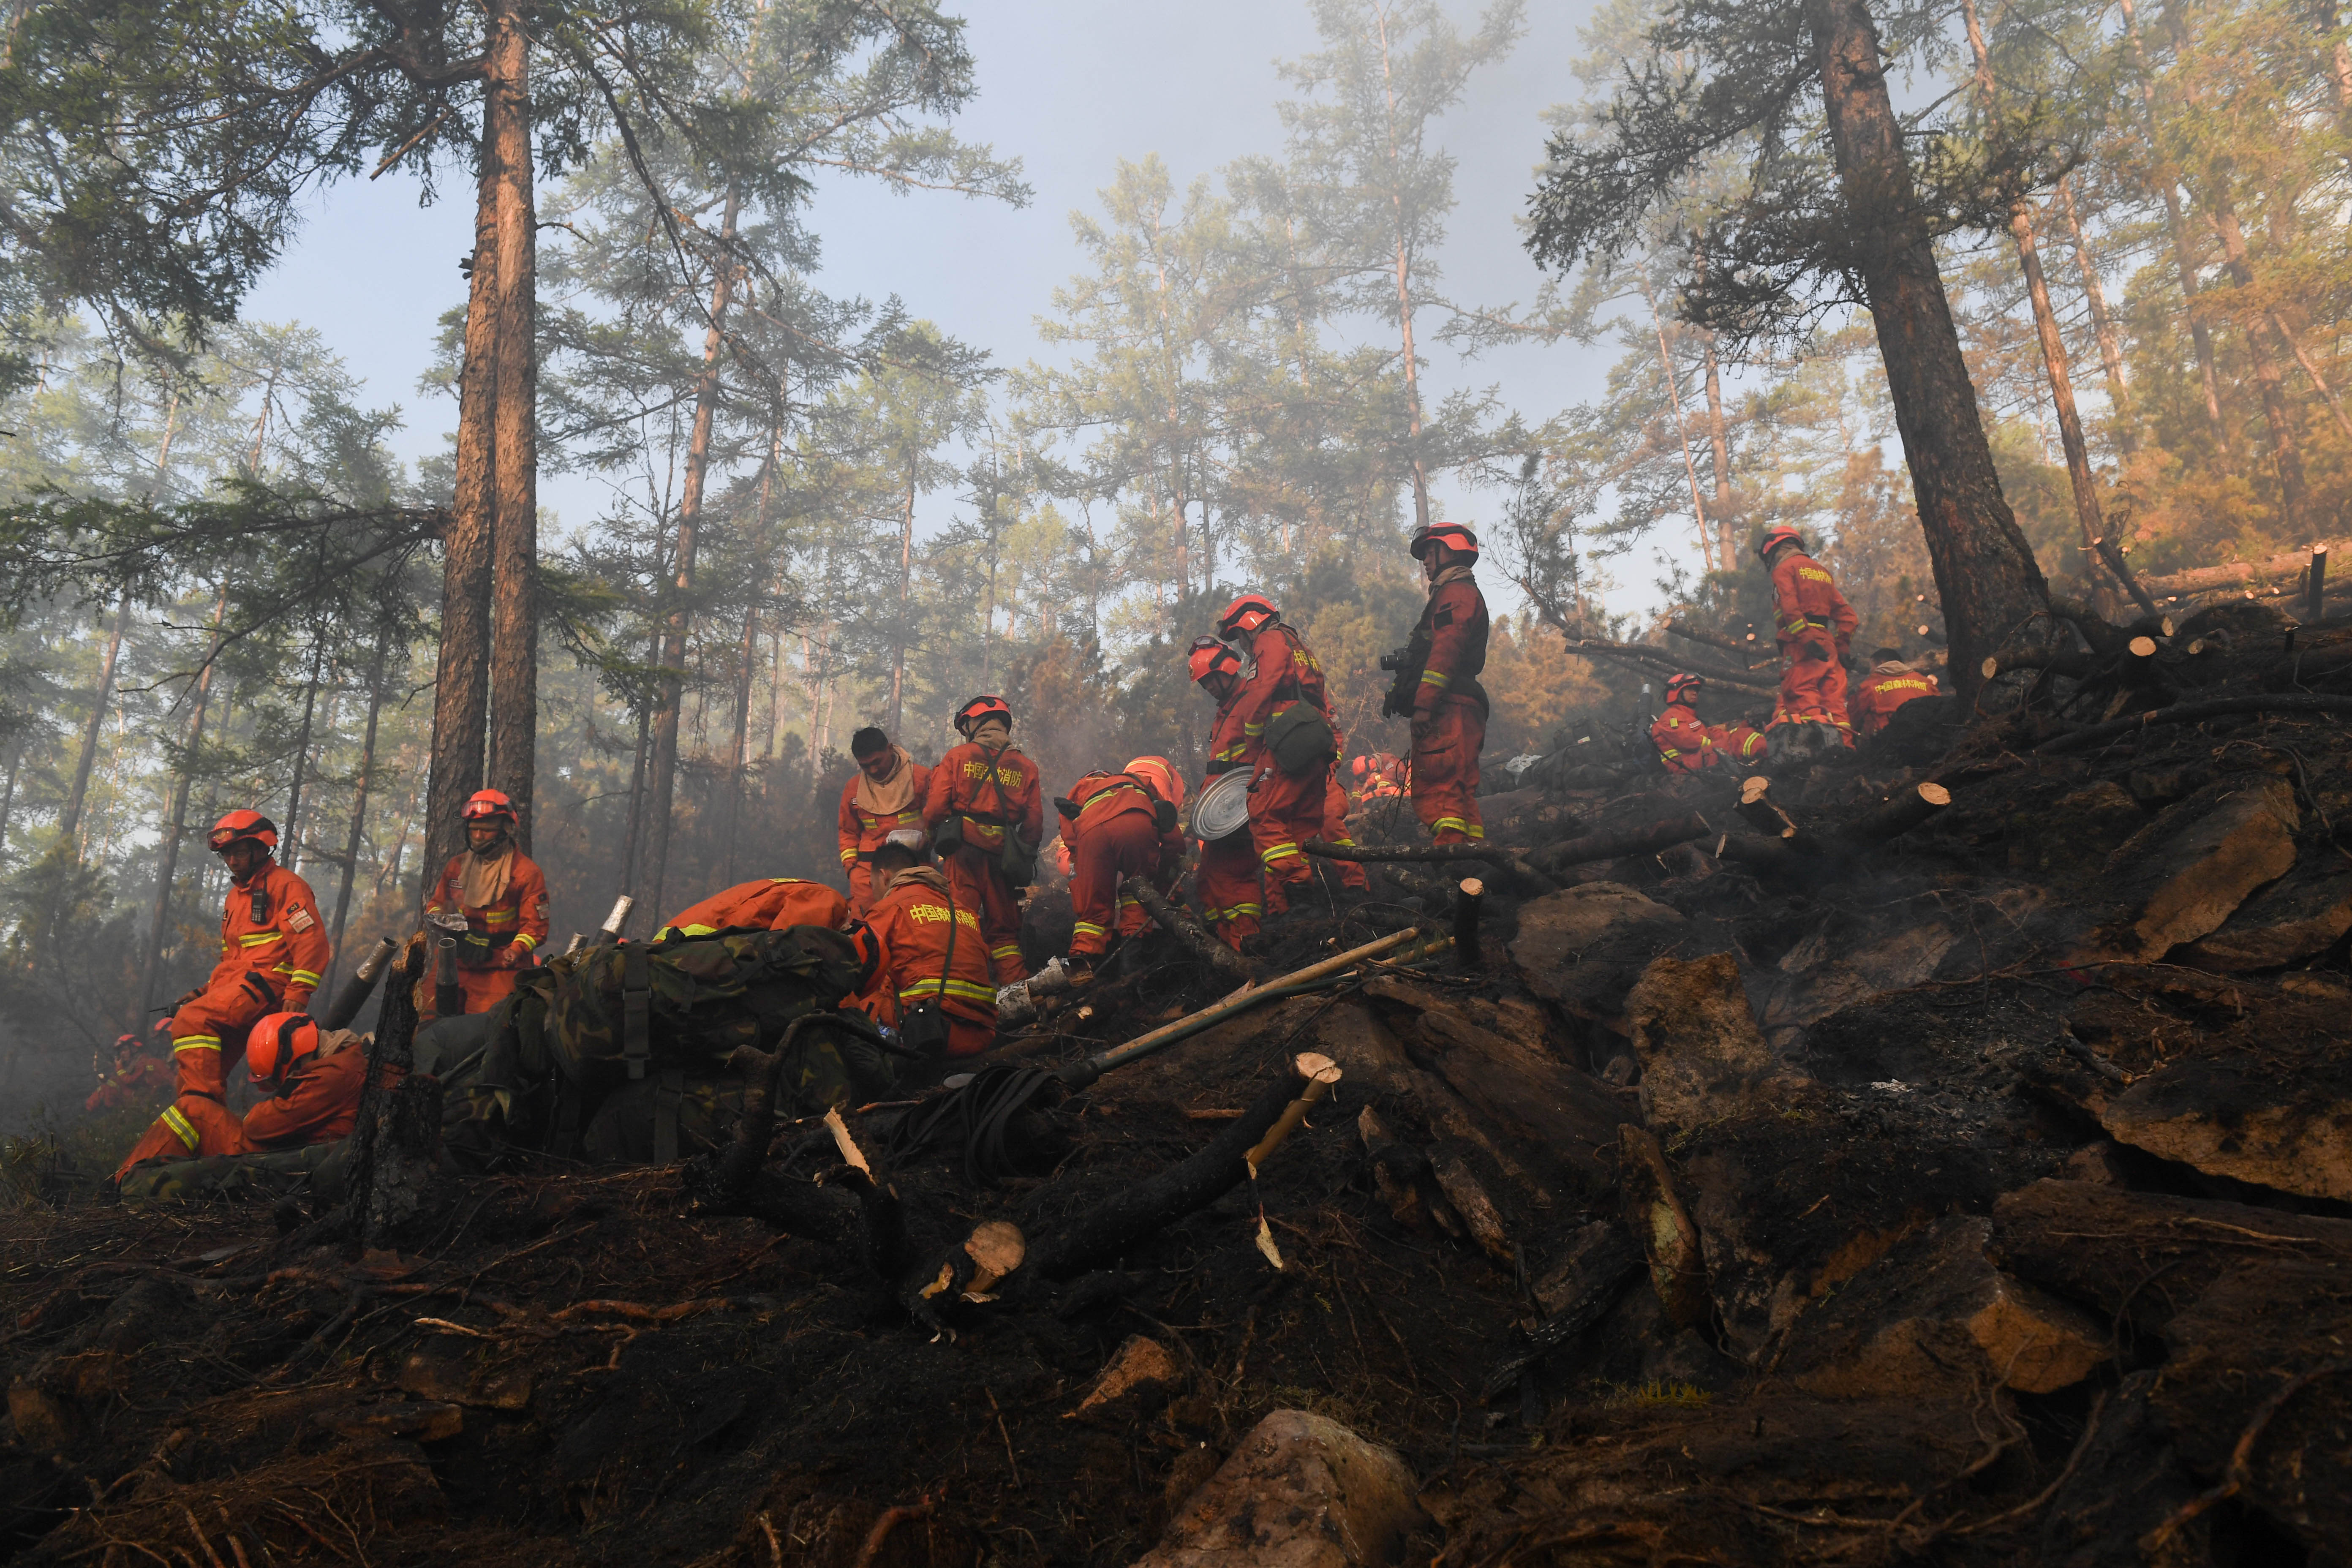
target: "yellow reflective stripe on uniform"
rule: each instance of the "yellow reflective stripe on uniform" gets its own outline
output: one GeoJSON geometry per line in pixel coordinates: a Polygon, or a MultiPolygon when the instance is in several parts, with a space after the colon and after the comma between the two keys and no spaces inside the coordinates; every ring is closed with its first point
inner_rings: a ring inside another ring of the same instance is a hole
{"type": "Polygon", "coordinates": [[[1074,933],[1079,935],[1099,935],[1106,934],[1108,927],[1087,921],[1076,921],[1074,925],[1074,933]]]}
{"type": "Polygon", "coordinates": [[[1671,747],[1661,748],[1661,753],[1664,758],[1670,760],[1679,757],[1681,753],[1678,750],[1671,747]]]}
{"type": "Polygon", "coordinates": [[[1253,737],[1263,735],[1265,726],[1263,722],[1256,724],[1244,724],[1244,731],[1245,735],[1253,737]]]}
{"type": "Polygon", "coordinates": [[[320,983],[320,974],[299,969],[291,969],[283,971],[298,984],[315,990],[320,983]]]}
{"type": "Polygon", "coordinates": [[[1445,688],[1450,686],[1450,676],[1433,670],[1424,669],[1421,679],[1423,683],[1445,688]]]}
{"type": "Polygon", "coordinates": [[[992,958],[1020,958],[1021,950],[1017,942],[995,946],[989,949],[992,958]]]}
{"type": "Polygon", "coordinates": [[[513,923],[518,918],[518,911],[509,910],[489,910],[482,911],[479,917],[486,924],[513,923]]]}
{"type": "Polygon", "coordinates": [[[212,1050],[217,1052],[223,1047],[217,1036],[203,1035],[178,1037],[172,1043],[174,1053],[191,1050],[212,1050]]]}
{"type": "Polygon", "coordinates": [[[241,947],[251,948],[268,943],[280,939],[281,933],[273,930],[260,932],[243,934],[238,938],[241,947]]]}
{"type": "Polygon", "coordinates": [[[1261,860],[1269,865],[1278,858],[1297,858],[1299,851],[1295,842],[1284,842],[1271,846],[1262,852],[1261,860]]]}
{"type": "Polygon", "coordinates": [[[898,991],[899,1000],[910,1002],[936,999],[941,996],[986,1003],[993,1005],[996,993],[990,987],[964,980],[929,978],[898,991]]]}
{"type": "Polygon", "coordinates": [[[1471,823],[1463,818],[1442,816],[1433,820],[1430,825],[1433,832],[1442,832],[1449,829],[1462,833],[1472,838],[1484,839],[1483,825],[1471,823]]]}
{"type": "Polygon", "coordinates": [[[858,858],[858,851],[854,847],[845,847],[839,850],[839,859],[845,866],[853,863],[858,858]]]}
{"type": "Polygon", "coordinates": [[[537,939],[526,932],[520,932],[516,936],[514,944],[529,951],[535,949],[537,939]]]}
{"type": "Polygon", "coordinates": [[[184,1145],[193,1153],[198,1149],[201,1140],[197,1131],[176,1106],[165,1108],[159,1119],[184,1145]]]}

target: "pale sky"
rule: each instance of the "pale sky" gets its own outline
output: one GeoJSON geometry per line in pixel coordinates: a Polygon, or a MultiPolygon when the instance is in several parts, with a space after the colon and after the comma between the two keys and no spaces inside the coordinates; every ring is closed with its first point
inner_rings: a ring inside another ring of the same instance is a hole
{"type": "MultiPolygon", "coordinates": [[[[1118,161],[1159,153],[1180,186],[1245,153],[1282,151],[1276,103],[1286,94],[1273,64],[1316,47],[1310,17],[1297,0],[1194,0],[1180,8],[1126,0],[995,0],[966,8],[981,91],[956,130],[1022,161],[1035,199],[1024,210],[927,192],[903,197],[848,181],[821,187],[813,214],[826,247],[822,286],[837,294],[902,298],[909,309],[1011,368],[1040,353],[1034,321],[1081,261],[1067,218],[1112,179],[1118,161]]],[[[400,403],[409,422],[398,448],[411,458],[441,449],[455,419],[454,403],[417,393],[441,313],[465,298],[457,259],[471,247],[471,180],[447,178],[437,205],[419,208],[414,184],[392,175],[329,189],[294,247],[247,302],[249,320],[299,321],[320,329],[367,384],[366,403],[400,403]]],[[[1531,5],[1528,34],[1509,58],[1473,79],[1468,99],[1437,125],[1437,142],[1456,157],[1456,205],[1442,259],[1447,293],[1490,307],[1531,300],[1541,282],[1517,230],[1543,144],[1542,110],[1576,90],[1569,68],[1591,0],[1531,5]]],[[[1429,339],[1439,322],[1423,319],[1430,401],[1454,387],[1491,385],[1532,425],[1600,392],[1609,353],[1570,346],[1511,348],[1466,365],[1429,339]]],[[[585,524],[604,506],[595,479],[565,474],[543,481],[541,496],[562,529],[585,524]]],[[[1480,523],[1500,507],[1496,496],[1441,492],[1447,515],[1480,523]]],[[[1647,569],[1628,563],[1619,596],[1630,604],[1650,597],[1647,569]]],[[[931,497],[925,526],[945,525],[953,501],[931,497]]],[[[1465,32],[1475,25],[1475,6],[1458,0],[1448,7],[1465,32]]]]}

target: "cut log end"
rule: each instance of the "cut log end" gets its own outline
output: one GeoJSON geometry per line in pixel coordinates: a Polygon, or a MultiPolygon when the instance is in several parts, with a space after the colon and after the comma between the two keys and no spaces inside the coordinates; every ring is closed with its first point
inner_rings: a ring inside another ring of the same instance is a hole
{"type": "Polygon", "coordinates": [[[1944,785],[1932,782],[1926,782],[1917,786],[1917,794],[1920,799],[1936,807],[1942,807],[1949,805],[1951,798],[1950,791],[1944,785]]]}
{"type": "Polygon", "coordinates": [[[1746,779],[1741,785],[1740,805],[1751,805],[1764,799],[1769,792],[1771,782],[1768,776],[1757,775],[1746,779]]]}
{"type": "Polygon", "coordinates": [[[1467,878],[1461,880],[1458,886],[1459,891],[1465,897],[1473,899],[1483,897],[1486,890],[1483,881],[1475,878],[1467,878]]]}
{"type": "Polygon", "coordinates": [[[2154,658],[2158,648],[2156,641],[2150,637],[2144,635],[2133,637],[2127,647],[2132,657],[2144,659],[2154,658]]]}
{"type": "Polygon", "coordinates": [[[836,1108],[827,1110],[824,1119],[824,1124],[831,1134],[845,1163],[866,1175],[869,1181],[873,1178],[873,1171],[866,1158],[858,1147],[836,1108]]]}
{"type": "Polygon", "coordinates": [[[1320,1053],[1308,1052],[1300,1054],[1294,1058],[1294,1068],[1308,1086],[1302,1097],[1311,1100],[1318,1099],[1341,1079],[1342,1070],[1333,1059],[1320,1053]]]}
{"type": "Polygon", "coordinates": [[[1026,1237],[1017,1226],[1006,1221],[992,1220],[980,1225],[963,1243],[963,1249],[972,1260],[975,1268],[964,1289],[968,1295],[978,1295],[991,1290],[998,1282],[1019,1268],[1027,1256],[1026,1237]]]}

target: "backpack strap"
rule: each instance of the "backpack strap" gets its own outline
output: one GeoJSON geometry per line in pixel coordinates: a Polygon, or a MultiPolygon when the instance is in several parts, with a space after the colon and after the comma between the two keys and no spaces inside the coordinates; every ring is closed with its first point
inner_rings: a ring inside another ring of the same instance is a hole
{"type": "Polygon", "coordinates": [[[678,1157],[678,1128],[679,1110],[684,1093],[685,1076],[682,1070],[669,1069],[659,1073],[655,1098],[653,1137],[653,1159],[655,1163],[666,1165],[676,1163],[678,1157]]]}
{"type": "Polygon", "coordinates": [[[623,949],[623,1058],[629,1081],[644,1079],[649,1059],[650,983],[648,949],[644,943],[630,943],[623,949]]]}

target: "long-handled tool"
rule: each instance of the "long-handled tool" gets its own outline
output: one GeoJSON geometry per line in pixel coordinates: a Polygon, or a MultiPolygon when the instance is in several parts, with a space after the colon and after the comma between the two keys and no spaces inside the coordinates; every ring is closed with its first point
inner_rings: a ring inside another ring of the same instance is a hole
{"type": "Polygon", "coordinates": [[[340,988],[319,1022],[328,1028],[346,1028],[362,1008],[398,946],[397,940],[388,934],[379,942],[340,988]]]}

